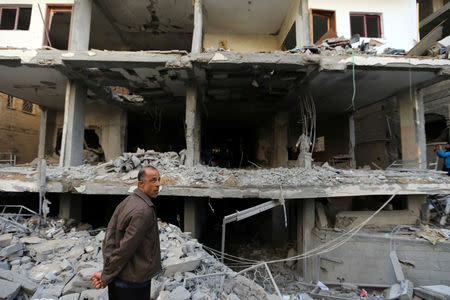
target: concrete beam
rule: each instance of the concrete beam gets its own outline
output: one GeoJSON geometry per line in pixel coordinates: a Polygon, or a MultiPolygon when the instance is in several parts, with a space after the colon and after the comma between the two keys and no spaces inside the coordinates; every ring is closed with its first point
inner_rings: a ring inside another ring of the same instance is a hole
{"type": "Polygon", "coordinates": [[[297,47],[301,47],[311,43],[309,31],[310,31],[309,24],[309,5],[308,0],[300,0],[300,4],[298,10],[298,14],[295,22],[296,28],[296,43],[297,47]]]}
{"type": "Polygon", "coordinates": [[[186,154],[186,166],[193,166],[200,163],[201,135],[201,113],[199,107],[199,95],[195,84],[189,84],[186,90],[186,109],[185,124],[186,146],[187,151],[186,154]]]}
{"type": "Polygon", "coordinates": [[[191,52],[194,53],[200,53],[202,52],[203,36],[203,9],[202,0],[194,0],[194,27],[192,39],[191,52]]]}
{"type": "Polygon", "coordinates": [[[426,156],[425,122],[423,100],[423,94],[422,90],[412,89],[414,90],[402,92],[398,96],[401,132],[402,158],[405,167],[424,169],[427,167],[426,156]]]}
{"type": "Polygon", "coordinates": [[[61,167],[77,166],[83,164],[82,159],[84,139],[85,104],[87,93],[87,89],[80,81],[68,81],[66,90],[66,94],[64,114],[64,119],[61,150],[60,163],[61,167]]]}
{"type": "Polygon", "coordinates": [[[72,11],[71,26],[70,34],[69,39],[69,50],[71,51],[88,50],[89,48],[90,31],[92,10],[92,0],[75,0],[72,11]]]}

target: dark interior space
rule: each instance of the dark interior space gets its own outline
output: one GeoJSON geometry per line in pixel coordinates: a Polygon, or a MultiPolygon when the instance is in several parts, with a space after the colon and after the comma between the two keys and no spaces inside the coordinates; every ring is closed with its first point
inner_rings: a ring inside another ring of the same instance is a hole
{"type": "Polygon", "coordinates": [[[284,50],[288,50],[292,49],[296,47],[296,23],[294,22],[285,39],[283,43],[284,50]]]}
{"type": "Polygon", "coordinates": [[[51,10],[48,22],[48,37],[50,41],[48,45],[54,48],[61,50],[67,50],[69,45],[69,41],[71,18],[71,10],[51,10]]]}
{"type": "Polygon", "coordinates": [[[184,105],[172,106],[174,107],[159,105],[157,108],[143,112],[128,112],[127,142],[127,152],[134,152],[139,148],[147,150],[153,150],[159,152],[166,152],[171,151],[178,152],[186,148],[185,140],[184,127],[185,110],[184,105]]]}
{"type": "Polygon", "coordinates": [[[29,30],[30,24],[32,7],[0,7],[0,30],[29,30]]]}
{"type": "MultiPolygon", "coordinates": [[[[104,161],[104,153],[101,146],[99,142],[99,137],[96,132],[95,129],[85,129],[84,134],[84,149],[87,149],[95,152],[99,157],[99,161],[104,161]]],[[[57,136],[55,148],[55,153],[60,156],[62,137],[62,128],[59,128],[57,132],[57,136]]]]}
{"type": "Polygon", "coordinates": [[[439,142],[443,141],[443,142],[447,141],[448,137],[448,130],[446,120],[444,116],[436,114],[426,114],[425,117],[426,122],[425,125],[426,138],[427,142],[439,142]]]}
{"type": "MultiPolygon", "coordinates": [[[[21,205],[26,207],[32,210],[37,213],[39,212],[39,193],[25,192],[18,193],[14,192],[0,192],[0,205],[21,205]]],[[[49,206],[50,210],[49,217],[57,217],[59,210],[59,194],[51,193],[46,194],[46,199],[51,202],[49,206]]],[[[18,209],[9,209],[4,212],[18,213],[18,209]]],[[[2,208],[0,212],[3,210],[2,208]]]]}

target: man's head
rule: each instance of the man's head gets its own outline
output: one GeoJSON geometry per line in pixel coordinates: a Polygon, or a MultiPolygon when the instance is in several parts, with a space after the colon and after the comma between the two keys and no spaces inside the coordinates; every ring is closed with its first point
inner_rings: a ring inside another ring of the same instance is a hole
{"type": "Polygon", "coordinates": [[[139,171],[137,179],[138,179],[138,188],[148,196],[151,198],[155,198],[158,196],[160,184],[160,175],[157,169],[151,166],[148,166],[143,168],[139,171]]]}
{"type": "Polygon", "coordinates": [[[450,142],[446,144],[445,147],[446,151],[450,151],[450,142]]]}

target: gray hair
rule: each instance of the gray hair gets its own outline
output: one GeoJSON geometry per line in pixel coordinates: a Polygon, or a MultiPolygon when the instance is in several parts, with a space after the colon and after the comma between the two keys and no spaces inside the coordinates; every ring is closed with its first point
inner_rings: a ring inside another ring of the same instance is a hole
{"type": "Polygon", "coordinates": [[[158,171],[155,167],[149,165],[147,166],[146,166],[140,169],[137,176],[138,181],[143,181],[146,175],[146,169],[148,169],[158,171]]]}

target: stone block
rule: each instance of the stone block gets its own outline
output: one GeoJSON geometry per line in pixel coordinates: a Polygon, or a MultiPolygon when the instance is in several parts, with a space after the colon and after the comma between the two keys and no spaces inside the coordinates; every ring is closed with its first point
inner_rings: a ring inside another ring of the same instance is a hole
{"type": "Polygon", "coordinates": [[[41,264],[34,267],[29,270],[28,275],[31,279],[37,282],[39,282],[44,278],[53,278],[51,277],[47,277],[48,274],[51,274],[55,276],[59,274],[62,270],[62,269],[59,263],[53,263],[51,264],[41,264]]]}
{"type": "Polygon", "coordinates": [[[10,266],[8,262],[2,261],[4,262],[0,262],[0,270],[10,270],[10,266]]]}
{"type": "Polygon", "coordinates": [[[39,244],[47,240],[37,237],[33,237],[29,236],[31,237],[24,237],[20,239],[20,242],[26,244],[39,244]]]}
{"type": "Polygon", "coordinates": [[[101,268],[84,268],[79,271],[66,285],[63,290],[62,294],[64,295],[72,293],[81,293],[85,290],[92,288],[92,283],[89,279],[92,274],[96,272],[101,270],[101,268]]]}
{"type": "Polygon", "coordinates": [[[48,241],[38,244],[32,244],[27,247],[31,256],[35,258],[36,261],[45,261],[53,254],[61,252],[66,252],[76,243],[72,240],[60,239],[58,240],[52,240],[48,241]]]}
{"type": "Polygon", "coordinates": [[[19,243],[16,243],[18,244],[11,245],[4,248],[0,251],[0,257],[4,259],[5,258],[7,258],[11,256],[17,252],[23,250],[23,244],[19,243]]]}
{"type": "Polygon", "coordinates": [[[165,276],[170,276],[176,273],[177,272],[189,272],[194,270],[199,266],[201,262],[201,258],[198,256],[191,256],[193,257],[188,257],[180,259],[180,258],[175,257],[171,257],[163,261],[164,275],[165,276]]]}
{"type": "Polygon", "coordinates": [[[393,285],[389,288],[384,291],[384,297],[388,299],[389,299],[412,300],[413,296],[413,286],[412,282],[408,280],[405,280],[401,282],[393,285]]]}
{"type": "Polygon", "coordinates": [[[20,259],[20,263],[22,264],[26,264],[30,262],[31,262],[31,258],[28,256],[24,256],[20,259]]]}
{"type": "Polygon", "coordinates": [[[17,283],[1,279],[0,280],[0,299],[10,300],[15,299],[21,288],[21,285],[17,283]]]}
{"type": "Polygon", "coordinates": [[[80,293],[71,293],[73,294],[68,294],[63,296],[58,299],[60,300],[78,300],[80,296],[80,293]]]}
{"type": "Polygon", "coordinates": [[[107,288],[103,289],[99,289],[99,290],[94,289],[84,290],[81,294],[79,299],[82,300],[104,300],[108,299],[108,293],[107,288]]]}
{"type": "Polygon", "coordinates": [[[434,285],[432,286],[423,286],[415,288],[414,289],[414,294],[424,299],[433,300],[446,300],[450,299],[450,286],[442,285],[434,285]]]}
{"type": "Polygon", "coordinates": [[[179,286],[176,288],[169,294],[168,299],[171,300],[186,300],[190,298],[191,297],[191,293],[181,286],[179,286]]]}
{"type": "Polygon", "coordinates": [[[9,233],[7,234],[0,235],[0,248],[4,248],[10,245],[13,237],[12,234],[9,233]]]}
{"type": "Polygon", "coordinates": [[[205,293],[201,291],[199,291],[195,292],[192,296],[192,300],[211,300],[211,297],[209,296],[205,293]]]}
{"type": "Polygon", "coordinates": [[[26,292],[29,294],[33,294],[37,289],[38,286],[33,282],[24,276],[16,272],[9,270],[0,270],[0,279],[2,279],[14,282],[20,285],[24,290],[26,292]]]}
{"type": "Polygon", "coordinates": [[[95,240],[98,242],[103,242],[103,241],[105,237],[105,231],[101,231],[95,236],[95,240]]]}

